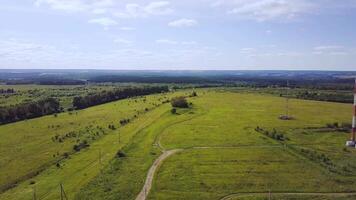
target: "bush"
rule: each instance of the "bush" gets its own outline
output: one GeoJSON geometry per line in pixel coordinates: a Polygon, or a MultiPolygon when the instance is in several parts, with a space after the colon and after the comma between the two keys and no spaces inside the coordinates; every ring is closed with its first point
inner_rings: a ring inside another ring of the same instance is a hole
{"type": "Polygon", "coordinates": [[[180,97],[176,97],[171,100],[171,103],[172,107],[181,108],[188,108],[189,106],[189,105],[186,99],[184,99],[186,98],[182,96],[180,97]]]}
{"type": "Polygon", "coordinates": [[[73,149],[78,152],[82,149],[86,148],[90,146],[87,142],[87,141],[84,140],[84,141],[80,143],[73,146],[73,149]]]}
{"type": "Polygon", "coordinates": [[[120,158],[126,157],[126,155],[123,151],[119,150],[116,155],[119,159],[120,158]]]}
{"type": "Polygon", "coordinates": [[[172,114],[176,114],[177,112],[176,108],[172,108],[171,111],[172,114]]]}
{"type": "Polygon", "coordinates": [[[197,94],[194,90],[190,96],[191,97],[196,97],[197,95],[197,94]]]}

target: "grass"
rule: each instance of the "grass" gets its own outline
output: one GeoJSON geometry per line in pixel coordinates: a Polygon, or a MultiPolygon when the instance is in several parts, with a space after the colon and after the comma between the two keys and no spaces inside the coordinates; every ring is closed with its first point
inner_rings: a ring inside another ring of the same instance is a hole
{"type": "Polygon", "coordinates": [[[323,127],[326,123],[339,122],[346,122],[350,120],[351,112],[350,105],[346,104],[296,100],[291,100],[291,112],[295,119],[290,121],[282,121],[277,118],[283,111],[285,99],[266,95],[246,94],[219,92],[209,92],[204,98],[197,99],[194,103],[208,110],[204,115],[165,130],[161,138],[162,145],[168,149],[200,147],[242,147],[237,149],[193,149],[174,156],[166,161],[157,175],[150,199],[215,199],[231,193],[244,191],[263,192],[269,188],[276,191],[297,191],[301,192],[310,191],[353,191],[355,187],[355,177],[343,176],[337,173],[332,173],[315,160],[311,160],[295,149],[309,143],[308,147],[316,150],[320,148],[329,149],[324,151],[337,166],[343,166],[345,161],[350,165],[350,170],[356,171],[354,167],[356,151],[352,149],[347,152],[343,151],[345,141],[348,137],[348,133],[318,133],[310,131],[315,140],[311,140],[306,136],[301,136],[296,130],[303,130],[307,127],[323,127]],[[270,129],[276,128],[285,132],[290,139],[287,143],[296,147],[284,149],[284,145],[253,130],[256,126],[265,127],[270,129]]]}
{"type": "MultiPolygon", "coordinates": [[[[123,136],[124,133],[121,134],[121,128],[114,130],[107,127],[114,124],[116,128],[120,127],[120,119],[130,119],[134,120],[147,112],[146,107],[149,111],[155,108],[165,99],[168,99],[170,95],[177,95],[172,93],[167,95],[154,95],[138,98],[119,101],[69,113],[62,113],[57,116],[49,116],[0,126],[1,137],[0,144],[0,169],[2,173],[0,175],[0,184],[1,188],[8,188],[16,183],[29,178],[39,173],[59,161],[63,159],[65,154],[70,154],[74,153],[73,148],[74,145],[86,140],[89,144],[113,134],[118,133],[123,136]],[[68,133],[76,133],[73,137],[67,137],[68,133]],[[64,140],[55,140],[56,136],[64,140]]],[[[148,120],[145,116],[142,120],[148,120]]]]}
{"type": "MultiPolygon", "coordinates": [[[[272,192],[271,197],[271,199],[275,199],[292,200],[336,200],[334,199],[341,200],[352,200],[356,198],[356,196],[354,195],[338,195],[332,196],[312,195],[287,195],[273,194],[272,192]]],[[[239,197],[235,197],[228,199],[231,200],[268,200],[269,196],[270,195],[265,194],[263,195],[242,195],[239,197]]]]}
{"type": "Polygon", "coordinates": [[[171,114],[169,110],[158,120],[154,123],[139,132],[128,145],[123,148],[123,152],[126,152],[126,157],[114,159],[101,175],[100,174],[84,188],[81,191],[76,197],[76,199],[81,199],[86,200],[93,199],[134,199],[141,189],[146,177],[146,173],[154,161],[160,154],[161,150],[156,142],[156,139],[166,128],[171,127],[178,123],[191,119],[192,115],[188,111],[183,109],[184,110],[179,110],[179,115],[171,114]]]}
{"type": "Polygon", "coordinates": [[[285,192],[332,192],[353,191],[355,187],[355,183],[351,184],[339,184],[343,180],[353,181],[353,178],[346,178],[333,175],[313,164],[290,153],[281,147],[256,147],[244,147],[232,149],[193,149],[182,152],[172,157],[164,163],[157,175],[154,186],[154,191],[149,199],[176,199],[175,194],[178,194],[179,199],[218,199],[229,194],[239,192],[267,192],[270,188],[272,191],[285,192]]]}
{"type": "Polygon", "coordinates": [[[144,128],[158,119],[161,115],[167,111],[167,104],[146,114],[134,122],[136,123],[131,123],[121,129],[119,134],[118,132],[110,134],[97,141],[93,142],[91,146],[79,153],[73,155],[68,159],[61,162],[62,167],[51,166],[39,175],[22,183],[18,186],[0,195],[0,199],[32,199],[33,188],[36,187],[37,195],[40,199],[59,199],[59,183],[63,183],[67,195],[69,199],[73,199],[75,194],[85,185],[98,174],[99,174],[102,168],[107,165],[115,156],[118,150],[130,141],[132,137],[144,128]],[[101,163],[98,159],[101,152],[101,163]],[[32,186],[30,182],[36,182],[32,186]]]}
{"type": "MultiPolygon", "coordinates": [[[[38,169],[42,164],[51,163],[59,158],[53,156],[58,150],[60,155],[71,150],[75,140],[67,139],[62,143],[53,142],[51,138],[57,133],[62,135],[72,130],[83,131],[81,140],[95,133],[97,126],[105,128],[106,133],[95,139],[90,141],[90,147],[79,152],[62,161],[60,170],[52,164],[38,176],[22,183],[17,187],[0,195],[0,199],[31,199],[34,186],[40,195],[47,199],[59,198],[58,184],[62,181],[71,199],[134,199],[141,189],[148,169],[161,152],[160,146],[166,149],[185,149],[166,160],[157,172],[149,199],[218,199],[230,194],[242,192],[265,192],[270,189],[276,192],[346,192],[355,190],[356,156],[355,149],[344,149],[344,142],[349,137],[348,133],[329,130],[320,132],[319,129],[329,123],[350,121],[351,105],[347,104],[290,99],[290,112],[296,120],[284,121],[278,119],[279,115],[285,112],[285,99],[265,94],[228,92],[220,89],[198,89],[198,97],[187,99],[193,103],[193,108],[179,110],[177,115],[170,113],[170,105],[166,104],[140,115],[128,125],[115,130],[107,129],[108,125],[114,124],[124,117],[131,117],[147,107],[154,108],[154,103],[163,97],[159,95],[150,95],[144,104],[142,100],[125,100],[94,107],[69,115],[68,113],[0,126],[0,132],[5,132],[0,144],[1,168],[7,171],[7,175],[0,178],[4,182],[21,172],[25,174],[34,169],[38,169]],[[308,149],[327,156],[336,167],[336,172],[332,172],[318,160],[302,153],[300,149],[308,149]],[[290,139],[286,141],[278,141],[255,131],[256,126],[269,130],[276,129],[290,139]],[[10,146],[18,142],[22,144],[28,152],[10,146]],[[98,158],[100,149],[103,155],[102,168],[99,164],[98,158]],[[114,157],[120,148],[126,157],[114,157]],[[120,132],[123,142],[116,144],[120,132]],[[347,175],[341,172],[346,166],[348,170],[347,175]],[[12,158],[15,164],[9,167],[12,158]],[[30,181],[35,181],[34,185],[29,185],[30,181]],[[23,170],[16,166],[25,166],[23,170]]],[[[299,195],[279,196],[284,199],[300,199],[299,195]]],[[[310,199],[328,199],[329,197],[313,195],[310,199]]],[[[259,195],[253,195],[254,199],[264,199],[259,195]]],[[[352,199],[352,197],[338,197],[338,199],[352,199]]],[[[171,92],[170,97],[180,95],[171,92]]]]}

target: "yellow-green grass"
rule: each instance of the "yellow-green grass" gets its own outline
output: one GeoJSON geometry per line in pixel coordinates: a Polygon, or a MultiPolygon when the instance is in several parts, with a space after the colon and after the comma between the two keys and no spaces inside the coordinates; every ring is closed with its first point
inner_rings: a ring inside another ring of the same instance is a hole
{"type": "MultiPolygon", "coordinates": [[[[206,110],[207,114],[191,121],[180,124],[176,127],[172,127],[166,130],[161,139],[162,145],[170,149],[175,148],[202,146],[226,146],[247,145],[271,143],[260,136],[262,135],[257,133],[253,130],[258,126],[271,129],[276,128],[285,130],[299,128],[325,126],[326,123],[337,122],[348,122],[352,114],[351,106],[346,104],[299,100],[290,100],[290,112],[297,120],[283,121],[277,118],[285,112],[285,99],[267,95],[249,94],[245,94],[222,92],[209,92],[202,98],[198,98],[193,102],[202,109],[206,110]]],[[[345,141],[347,134],[342,134],[345,141]]],[[[338,145],[342,148],[344,142],[338,145]]]]}
{"type": "Polygon", "coordinates": [[[119,133],[124,137],[125,133],[121,133],[121,129],[112,130],[107,127],[112,124],[119,128],[120,120],[129,118],[134,119],[135,114],[139,119],[142,114],[146,112],[146,108],[151,109],[155,108],[157,103],[159,105],[166,95],[151,95],[146,97],[124,100],[106,104],[71,113],[63,113],[56,116],[48,116],[30,120],[0,126],[1,139],[0,142],[0,186],[2,187],[11,185],[16,181],[24,180],[47,168],[63,158],[63,154],[67,152],[73,152],[73,145],[76,144],[78,139],[82,140],[94,141],[111,134],[119,133]],[[66,138],[61,142],[52,140],[55,135],[63,136],[72,131],[83,134],[79,137],[72,137],[66,138]]]}
{"type": "Polygon", "coordinates": [[[168,111],[163,115],[154,123],[139,132],[127,146],[122,149],[126,153],[126,157],[122,158],[115,158],[107,167],[102,174],[100,174],[94,179],[76,195],[76,199],[85,200],[90,200],[103,199],[107,200],[134,199],[141,189],[146,177],[146,173],[154,161],[161,153],[160,146],[156,143],[157,139],[162,132],[169,127],[173,127],[178,123],[190,120],[195,117],[191,110],[184,109],[178,111],[179,115],[173,115],[168,111]]]}
{"type": "Polygon", "coordinates": [[[356,195],[338,194],[328,195],[308,194],[287,194],[289,195],[278,194],[270,193],[272,194],[267,193],[269,194],[260,194],[242,195],[226,199],[227,200],[268,200],[270,196],[270,199],[281,200],[336,200],[334,199],[341,200],[352,200],[356,199],[356,195]]]}
{"type": "Polygon", "coordinates": [[[100,172],[115,156],[118,150],[128,143],[135,134],[137,134],[147,126],[159,119],[162,114],[166,112],[169,107],[168,105],[164,105],[150,112],[143,115],[134,122],[129,124],[118,131],[108,135],[97,141],[93,142],[91,146],[87,149],[83,150],[79,153],[73,155],[68,159],[61,162],[61,168],[57,168],[56,166],[51,166],[39,175],[22,183],[18,186],[0,195],[0,199],[33,199],[33,191],[35,188],[38,199],[59,199],[60,197],[59,188],[60,190],[59,184],[63,182],[64,189],[69,199],[73,199],[74,195],[78,192],[81,187],[86,184],[100,172]],[[33,181],[36,184],[29,184],[33,181]]]}
{"type": "MultiPolygon", "coordinates": [[[[212,89],[208,90],[198,90],[198,97],[188,99],[194,104],[191,110],[178,110],[179,115],[174,115],[169,112],[170,106],[166,105],[157,108],[153,111],[140,116],[126,127],[113,131],[93,142],[89,148],[62,162],[62,169],[58,169],[54,166],[35,178],[36,191],[43,194],[50,191],[49,199],[58,198],[59,182],[63,180],[66,191],[72,198],[83,199],[134,199],[142,187],[149,167],[160,154],[158,143],[164,148],[169,149],[183,148],[185,150],[165,160],[155,177],[150,199],[218,199],[231,193],[248,192],[284,191],[289,192],[342,192],[353,191],[356,186],[356,177],[347,177],[341,174],[331,172],[317,162],[301,154],[297,149],[308,143],[308,148],[317,150],[321,147],[330,151],[337,150],[337,155],[329,155],[337,166],[345,164],[342,160],[346,157],[355,163],[356,151],[350,149],[346,151],[343,150],[345,140],[349,137],[347,133],[335,132],[317,133],[309,129],[310,137],[303,132],[306,127],[321,127],[333,122],[349,122],[351,114],[351,106],[347,104],[297,100],[290,100],[291,114],[297,119],[289,121],[281,121],[277,117],[285,112],[285,99],[268,95],[234,93],[212,89]],[[255,131],[256,126],[281,131],[291,139],[282,143],[255,131]],[[103,156],[105,169],[99,174],[98,159],[99,149],[110,152],[107,157],[103,156]],[[118,131],[127,137],[121,145],[113,146],[113,140],[118,140],[118,131]],[[115,153],[122,147],[126,154],[126,158],[114,158],[115,153]],[[340,155],[343,159],[335,159],[340,155]],[[320,138],[317,134],[323,134],[320,138]]],[[[103,107],[108,106],[107,116],[115,112],[114,103],[86,109],[78,113],[83,121],[91,121],[93,125],[106,126],[116,120],[104,115],[100,117],[83,113],[95,111],[101,114],[103,107]]],[[[0,199],[31,199],[32,185],[27,181],[19,186],[0,195],[0,199]]],[[[152,102],[157,102],[157,97],[153,96],[152,102]]],[[[310,197],[314,199],[323,199],[324,197],[310,197]]],[[[70,116],[65,114],[56,118],[70,116]]],[[[56,119],[52,115],[47,119],[56,119]]],[[[74,144],[67,144],[69,149],[74,144]]],[[[119,102],[127,104],[127,100],[119,102]]],[[[26,140],[27,144],[33,140],[26,140]]],[[[142,109],[148,105],[142,105],[142,109]]],[[[261,197],[256,195],[256,199],[261,197]]]]}
{"type": "Polygon", "coordinates": [[[154,182],[154,191],[149,199],[217,199],[233,193],[242,192],[266,192],[270,190],[277,192],[341,192],[354,191],[356,184],[353,177],[348,178],[335,175],[329,173],[325,170],[307,160],[294,155],[289,152],[282,147],[255,147],[246,147],[226,149],[215,148],[213,149],[193,149],[184,151],[168,159],[162,166],[154,182]]]}
{"type": "Polygon", "coordinates": [[[327,149],[324,153],[332,158],[333,163],[340,167],[347,163],[351,165],[350,170],[355,171],[356,153],[355,149],[349,149],[346,153],[343,149],[345,142],[349,135],[341,132],[333,133],[328,132],[320,133],[312,132],[314,140],[310,141],[308,137],[298,135],[298,130],[310,127],[324,127],[326,123],[339,122],[349,122],[351,114],[351,105],[347,104],[297,100],[290,100],[290,110],[295,120],[285,121],[279,120],[278,116],[285,112],[285,99],[267,95],[245,94],[218,92],[210,92],[202,98],[195,99],[194,103],[203,109],[207,110],[206,114],[191,120],[166,129],[161,137],[161,144],[168,149],[200,147],[240,147],[236,149],[212,149],[206,148],[189,150],[166,160],[155,179],[151,199],[214,199],[230,193],[245,191],[262,192],[268,188],[284,191],[319,191],[330,192],[334,191],[341,192],[354,191],[356,186],[356,177],[343,176],[337,173],[332,173],[318,163],[304,156],[297,150],[306,143],[310,143],[308,147],[316,150],[321,146],[327,149]],[[297,149],[284,146],[281,142],[274,140],[254,131],[256,126],[272,129],[282,130],[291,140],[285,143],[294,145],[297,149]],[[245,162],[251,166],[238,162],[243,153],[247,154],[245,162]],[[286,161],[276,162],[272,159],[282,158],[286,161]],[[265,169],[265,164],[272,167],[270,171],[265,169]],[[235,166],[228,163],[232,160],[236,160],[235,166]],[[252,174],[248,173],[248,167],[252,167],[252,174]],[[242,167],[246,171],[237,171],[242,167]],[[224,162],[224,157],[229,158],[224,162]],[[274,152],[277,146],[278,152],[274,152]]]}

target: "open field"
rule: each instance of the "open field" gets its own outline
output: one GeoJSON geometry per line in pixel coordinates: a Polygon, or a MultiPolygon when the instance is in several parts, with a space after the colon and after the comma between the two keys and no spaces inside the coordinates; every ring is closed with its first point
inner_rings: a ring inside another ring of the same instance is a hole
{"type": "Polygon", "coordinates": [[[84,96],[90,94],[97,93],[103,91],[108,91],[120,88],[130,87],[135,86],[140,86],[144,84],[127,84],[123,83],[121,84],[101,84],[79,85],[36,85],[32,84],[26,85],[0,85],[0,89],[14,89],[14,93],[0,95],[0,107],[4,107],[24,103],[33,102],[50,97],[59,99],[60,105],[65,111],[69,108],[72,108],[73,97],[78,96],[84,96]]]}
{"type": "Polygon", "coordinates": [[[162,104],[163,100],[169,98],[165,95],[153,95],[145,97],[125,100],[94,107],[88,109],[44,117],[0,126],[0,131],[2,134],[2,139],[0,142],[1,167],[0,184],[2,188],[11,187],[15,182],[27,179],[33,176],[66,157],[74,153],[73,147],[86,141],[89,144],[113,134],[118,134],[118,136],[125,137],[125,133],[121,133],[121,124],[118,122],[123,119],[129,119],[134,121],[138,118],[145,120],[146,118],[140,116],[162,104]],[[108,126],[113,124],[114,128],[108,126]],[[20,146],[15,144],[23,144],[20,146]]]}
{"type": "MultiPolygon", "coordinates": [[[[267,95],[228,92],[218,89],[198,89],[198,97],[188,98],[194,105],[189,109],[178,109],[178,114],[171,114],[170,105],[166,104],[158,107],[154,105],[164,95],[150,95],[143,103],[143,98],[124,100],[90,108],[72,114],[64,113],[57,116],[49,116],[27,121],[0,126],[0,129],[8,133],[7,140],[3,140],[1,152],[3,156],[16,154],[20,159],[14,159],[14,166],[23,165],[23,175],[45,163],[57,162],[58,157],[53,157],[53,152],[60,151],[59,155],[71,151],[75,140],[70,139],[58,144],[50,139],[57,133],[63,134],[69,131],[65,127],[72,129],[89,129],[88,133],[93,132],[90,127],[102,126],[106,133],[93,140],[88,139],[90,146],[60,162],[60,169],[53,164],[39,175],[0,195],[0,199],[31,199],[34,186],[41,199],[59,198],[59,182],[63,182],[67,195],[72,199],[135,199],[143,187],[148,170],[164,150],[183,149],[165,159],[155,174],[151,191],[148,191],[148,199],[220,199],[225,197],[229,199],[265,199],[265,193],[271,191],[276,198],[325,200],[330,199],[352,199],[356,189],[356,149],[344,149],[344,143],[349,135],[345,132],[326,128],[327,123],[349,123],[352,107],[348,104],[298,100],[291,100],[291,112],[295,120],[281,121],[277,117],[284,112],[284,98],[267,95]],[[135,120],[115,130],[107,129],[108,125],[113,124],[123,118],[131,117],[141,111],[135,120]],[[287,140],[278,140],[255,130],[257,126],[265,130],[273,130],[284,135],[287,140]],[[18,150],[9,153],[10,145],[19,140],[28,145],[29,152],[18,150]],[[120,148],[123,155],[115,155],[120,148]],[[146,107],[150,108],[150,112],[143,112],[146,107]],[[15,132],[25,132],[26,136],[15,132]],[[52,125],[60,127],[52,129],[52,125]],[[339,193],[335,197],[331,193],[339,193]],[[30,186],[30,181],[36,182],[30,186]],[[54,133],[48,134],[50,129],[54,133]]],[[[0,166],[8,171],[3,181],[20,172],[18,168],[7,166],[11,161],[10,155],[0,166]]],[[[170,97],[180,94],[174,92],[170,97]]]]}

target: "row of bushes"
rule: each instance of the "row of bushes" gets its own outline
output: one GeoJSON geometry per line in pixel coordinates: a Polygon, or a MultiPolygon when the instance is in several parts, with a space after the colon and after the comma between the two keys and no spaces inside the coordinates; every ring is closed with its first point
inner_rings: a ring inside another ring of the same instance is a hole
{"type": "Polygon", "coordinates": [[[264,129],[259,127],[258,125],[255,129],[255,131],[259,132],[273,139],[280,141],[285,141],[290,139],[283,134],[281,133],[278,133],[276,129],[271,130],[273,131],[264,130],[264,129]]]}
{"type": "Polygon", "coordinates": [[[305,149],[303,149],[302,147],[301,152],[312,160],[315,161],[321,162],[325,164],[325,165],[334,166],[334,165],[330,159],[331,158],[328,158],[325,154],[319,153],[313,150],[305,149]]]}
{"type": "Polygon", "coordinates": [[[305,92],[300,92],[297,94],[296,95],[297,98],[302,99],[312,100],[321,101],[337,102],[344,103],[351,103],[353,102],[352,93],[348,94],[337,92],[332,93],[330,92],[315,92],[303,91],[305,92]]]}
{"type": "Polygon", "coordinates": [[[7,89],[0,89],[0,94],[11,94],[15,93],[15,90],[13,88],[9,88],[7,89]]]}
{"type": "Polygon", "coordinates": [[[48,99],[40,100],[40,101],[23,104],[21,104],[14,106],[4,107],[0,107],[0,124],[2,124],[19,121],[21,120],[34,118],[55,113],[60,112],[60,105],[58,100],[53,98],[46,98],[48,99]]]}
{"type": "Polygon", "coordinates": [[[97,94],[93,94],[82,97],[82,96],[75,97],[73,100],[73,108],[78,109],[83,109],[88,107],[97,105],[114,101],[122,99],[130,98],[131,97],[140,96],[158,93],[167,92],[169,91],[167,86],[157,87],[159,86],[155,87],[139,87],[131,88],[119,89],[111,91],[103,91],[97,94]]]}

